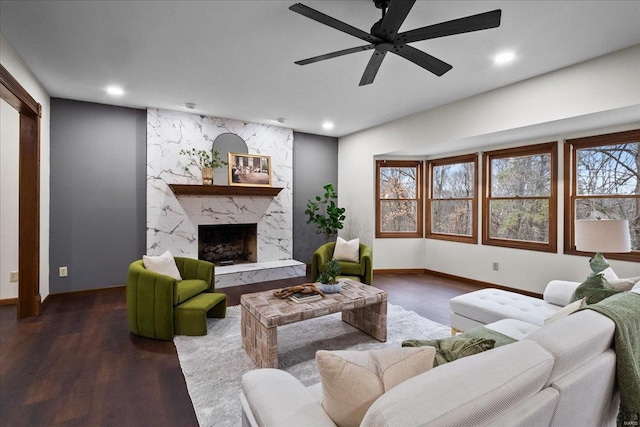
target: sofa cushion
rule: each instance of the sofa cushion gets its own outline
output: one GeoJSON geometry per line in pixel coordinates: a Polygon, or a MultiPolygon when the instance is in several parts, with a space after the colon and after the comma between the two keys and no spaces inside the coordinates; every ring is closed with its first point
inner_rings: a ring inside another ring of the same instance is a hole
{"type": "Polygon", "coordinates": [[[541,390],[546,381],[554,363],[552,355],[533,342],[521,341],[470,357],[463,358],[428,371],[404,382],[383,395],[372,405],[362,421],[362,425],[367,427],[388,426],[400,426],[407,427],[431,425],[443,426],[466,425],[470,426],[485,425],[519,403],[529,399],[541,390]]]}
{"type": "Polygon", "coordinates": [[[498,289],[488,288],[453,297],[450,301],[450,307],[453,312],[465,317],[487,324],[506,319],[516,319],[537,325],[542,326],[545,319],[561,308],[540,299],[498,289]]]}
{"type": "Polygon", "coordinates": [[[562,307],[571,303],[574,291],[580,284],[580,282],[557,280],[551,280],[544,289],[543,299],[548,302],[562,307]]]}
{"type": "Polygon", "coordinates": [[[587,306],[586,297],[581,299],[577,300],[562,308],[552,315],[544,320],[545,325],[554,321],[558,319],[573,313],[587,306]]]}
{"type": "Polygon", "coordinates": [[[194,279],[189,280],[183,280],[176,282],[174,289],[174,305],[177,305],[207,290],[209,286],[204,280],[194,279]]]}
{"type": "Polygon", "coordinates": [[[359,426],[364,415],[374,401],[380,396],[402,382],[432,368],[435,352],[434,347],[422,347],[418,348],[392,348],[379,350],[361,351],[318,351],[315,355],[322,383],[323,399],[323,405],[328,414],[337,425],[342,427],[359,426]]]}
{"type": "Polygon", "coordinates": [[[253,370],[244,374],[242,378],[242,388],[251,413],[259,426],[335,426],[320,404],[301,382],[286,371],[265,368],[253,370]]]}
{"type": "Polygon", "coordinates": [[[343,276],[360,276],[361,272],[361,268],[360,264],[352,262],[340,261],[338,262],[342,269],[341,274],[343,276]]]}
{"type": "Polygon", "coordinates": [[[583,310],[557,320],[532,333],[523,340],[533,340],[555,357],[555,363],[547,385],[562,377],[572,370],[611,347],[615,326],[614,322],[605,316],[591,310],[583,310]]]}
{"type": "Polygon", "coordinates": [[[531,324],[530,323],[514,319],[506,319],[486,325],[486,328],[507,336],[518,341],[522,339],[540,328],[540,326],[531,324]]]}
{"type": "Polygon", "coordinates": [[[359,262],[360,255],[359,254],[359,247],[360,243],[359,238],[354,239],[347,241],[341,237],[337,237],[336,243],[333,255],[333,259],[337,261],[345,261],[357,263],[359,262]]]}
{"type": "Polygon", "coordinates": [[[143,255],[143,261],[145,268],[153,272],[166,275],[178,280],[183,280],[177,267],[173,256],[169,250],[166,250],[162,255],[154,256],[143,255]]]}
{"type": "Polygon", "coordinates": [[[586,299],[587,304],[594,304],[600,301],[619,292],[611,287],[602,273],[592,276],[590,276],[581,284],[577,287],[572,298],[572,302],[584,298],[586,299]]]}

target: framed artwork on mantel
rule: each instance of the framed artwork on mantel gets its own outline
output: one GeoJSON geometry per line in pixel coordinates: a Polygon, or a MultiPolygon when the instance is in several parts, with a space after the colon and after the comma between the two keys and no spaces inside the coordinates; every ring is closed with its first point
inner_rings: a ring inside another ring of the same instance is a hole
{"type": "Polygon", "coordinates": [[[263,155],[239,153],[228,153],[229,173],[229,177],[228,181],[230,186],[258,186],[271,187],[272,183],[271,176],[271,157],[263,155]]]}

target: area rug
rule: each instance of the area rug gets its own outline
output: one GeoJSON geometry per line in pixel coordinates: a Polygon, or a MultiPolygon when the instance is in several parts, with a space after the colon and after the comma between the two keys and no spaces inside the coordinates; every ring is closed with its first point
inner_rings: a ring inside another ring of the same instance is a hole
{"type": "MultiPolygon", "coordinates": [[[[239,399],[241,388],[241,378],[244,373],[257,368],[242,348],[240,328],[240,305],[227,308],[227,317],[223,319],[208,319],[208,335],[201,337],[175,336],[174,341],[183,373],[199,424],[204,427],[214,426],[235,427],[241,426],[241,407],[239,399]]],[[[388,304],[387,327],[388,340],[384,344],[341,321],[340,313],[278,327],[279,368],[289,372],[307,386],[319,382],[315,361],[316,350],[360,350],[399,347],[404,339],[435,339],[450,336],[450,328],[422,317],[399,306],[388,304]]]]}

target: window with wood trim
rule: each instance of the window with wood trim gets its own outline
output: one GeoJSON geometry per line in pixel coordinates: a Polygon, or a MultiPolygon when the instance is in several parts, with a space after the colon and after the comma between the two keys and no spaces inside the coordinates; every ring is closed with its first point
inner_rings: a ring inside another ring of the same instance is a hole
{"type": "Polygon", "coordinates": [[[483,154],[483,244],[490,245],[550,252],[557,252],[557,142],[487,152],[483,154]]]}
{"type": "Polygon", "coordinates": [[[569,140],[565,141],[565,220],[564,253],[592,256],[591,253],[580,252],[575,249],[574,220],[586,219],[627,219],[629,222],[632,252],[624,254],[606,254],[606,258],[634,261],[640,261],[640,130],[629,131],[569,140]]]}
{"type": "Polygon", "coordinates": [[[423,238],[423,210],[422,187],[422,161],[382,160],[377,160],[376,165],[376,238],[409,238],[423,238]]]}
{"type": "Polygon", "coordinates": [[[427,161],[428,179],[429,177],[426,222],[426,237],[430,238],[470,243],[477,243],[477,168],[478,158],[477,154],[467,155],[427,161]]]}

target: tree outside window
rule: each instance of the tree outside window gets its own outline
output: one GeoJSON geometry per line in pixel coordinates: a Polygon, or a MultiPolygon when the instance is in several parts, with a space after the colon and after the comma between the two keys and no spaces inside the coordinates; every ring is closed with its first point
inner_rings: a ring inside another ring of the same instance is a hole
{"type": "Polygon", "coordinates": [[[377,175],[376,192],[377,196],[376,217],[376,237],[423,237],[422,226],[422,205],[421,184],[422,162],[415,161],[378,160],[376,164],[377,175]]]}
{"type": "Polygon", "coordinates": [[[565,172],[565,253],[576,253],[573,229],[575,220],[594,219],[627,219],[629,222],[632,252],[628,254],[607,254],[608,258],[640,261],[640,130],[631,131],[570,140],[566,141],[564,157],[568,160],[565,172]]]}
{"type": "Polygon", "coordinates": [[[472,243],[477,243],[477,199],[476,195],[477,169],[477,154],[434,160],[427,162],[429,174],[429,187],[427,209],[427,237],[438,239],[472,243]]]}
{"type": "Polygon", "coordinates": [[[483,244],[552,252],[556,252],[556,231],[557,227],[556,212],[556,143],[550,143],[489,152],[483,155],[484,167],[483,244]]]}

